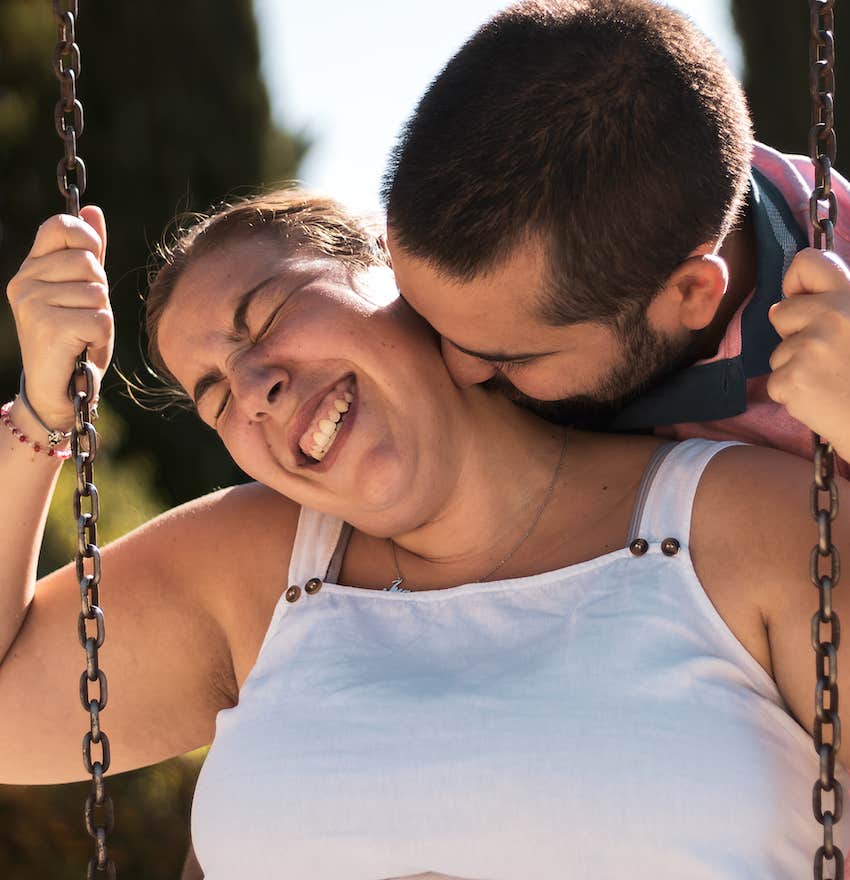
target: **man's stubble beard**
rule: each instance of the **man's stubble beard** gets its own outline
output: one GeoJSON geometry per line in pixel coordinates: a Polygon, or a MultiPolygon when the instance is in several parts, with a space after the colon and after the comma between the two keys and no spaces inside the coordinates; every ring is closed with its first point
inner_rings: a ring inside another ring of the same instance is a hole
{"type": "Polygon", "coordinates": [[[673,373],[698,359],[695,352],[699,336],[694,333],[682,340],[674,340],[655,330],[649,323],[645,308],[612,325],[621,346],[622,357],[592,392],[552,401],[541,401],[527,395],[515,388],[505,376],[499,372],[482,385],[486,388],[499,392],[513,402],[555,423],[593,429],[603,429],[627,405],[664,381],[673,373]]]}

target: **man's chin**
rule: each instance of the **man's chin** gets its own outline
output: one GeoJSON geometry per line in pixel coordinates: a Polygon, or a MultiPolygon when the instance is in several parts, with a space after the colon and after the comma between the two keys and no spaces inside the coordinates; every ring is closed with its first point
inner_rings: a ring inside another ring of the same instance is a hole
{"type": "Polygon", "coordinates": [[[571,426],[589,430],[603,430],[626,405],[639,396],[638,392],[613,400],[597,400],[588,396],[580,396],[550,401],[543,401],[530,397],[519,391],[509,383],[500,381],[495,377],[483,385],[489,390],[497,391],[517,405],[553,423],[571,426]]]}
{"type": "Polygon", "coordinates": [[[623,409],[649,391],[663,385],[671,374],[695,361],[699,339],[695,334],[678,341],[664,337],[649,326],[645,314],[640,314],[618,331],[622,347],[621,361],[611,368],[592,394],[583,394],[557,400],[543,401],[530,397],[517,389],[502,374],[497,374],[483,384],[489,389],[499,392],[513,402],[552,422],[592,430],[605,430],[623,409]]]}

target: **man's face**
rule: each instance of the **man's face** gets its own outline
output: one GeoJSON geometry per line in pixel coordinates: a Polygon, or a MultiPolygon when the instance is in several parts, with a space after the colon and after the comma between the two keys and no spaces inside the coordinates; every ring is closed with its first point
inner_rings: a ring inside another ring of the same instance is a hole
{"type": "Polygon", "coordinates": [[[444,359],[455,382],[462,387],[477,383],[496,388],[513,400],[555,421],[603,420],[691,358],[692,334],[666,318],[652,304],[615,325],[591,322],[552,326],[538,313],[544,284],[545,259],[541,247],[529,245],[520,248],[504,263],[491,272],[464,283],[437,272],[430,264],[394,246],[391,233],[389,243],[398,286],[405,300],[441,334],[444,359]]]}

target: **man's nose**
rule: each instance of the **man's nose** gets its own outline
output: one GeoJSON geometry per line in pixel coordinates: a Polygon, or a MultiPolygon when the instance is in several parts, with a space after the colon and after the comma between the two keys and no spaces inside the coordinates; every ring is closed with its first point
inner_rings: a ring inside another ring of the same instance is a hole
{"type": "Polygon", "coordinates": [[[485,382],[497,372],[497,366],[491,362],[467,354],[461,351],[450,342],[444,339],[441,342],[443,358],[448,370],[454,381],[461,388],[485,382]]]}
{"type": "Polygon", "coordinates": [[[237,366],[232,381],[232,392],[241,410],[252,421],[261,421],[275,411],[285,397],[291,381],[288,371],[278,365],[266,365],[243,362],[237,366]]]}

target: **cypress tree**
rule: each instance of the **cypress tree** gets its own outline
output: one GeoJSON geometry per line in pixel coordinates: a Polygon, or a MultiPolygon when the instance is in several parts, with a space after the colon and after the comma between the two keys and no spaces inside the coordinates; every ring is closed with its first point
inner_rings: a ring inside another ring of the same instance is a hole
{"type": "MultiPolygon", "coordinates": [[[[744,84],[750,102],[757,138],[781,151],[808,154],[808,133],[810,125],[810,100],[808,82],[809,4],[803,0],[731,0],[733,19],[743,47],[745,67],[744,84]]],[[[842,119],[850,117],[844,113],[842,99],[850,96],[848,76],[850,69],[850,4],[838,2],[835,8],[836,48],[836,126],[839,148],[838,169],[842,168],[842,119]]]]}

